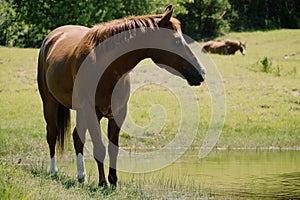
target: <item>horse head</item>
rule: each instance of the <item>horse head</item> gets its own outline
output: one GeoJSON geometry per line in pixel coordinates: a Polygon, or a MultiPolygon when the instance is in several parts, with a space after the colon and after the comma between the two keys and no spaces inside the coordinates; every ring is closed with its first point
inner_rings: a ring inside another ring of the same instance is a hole
{"type": "Polygon", "coordinates": [[[164,33],[159,35],[158,41],[159,45],[163,48],[159,49],[149,49],[149,56],[157,65],[173,74],[184,78],[192,86],[200,85],[204,81],[205,71],[203,66],[192,51],[185,40],[181,31],[180,22],[176,19],[172,17],[173,11],[173,6],[168,6],[165,11],[161,16],[158,23],[158,28],[164,33]]]}
{"type": "Polygon", "coordinates": [[[246,54],[246,42],[241,42],[240,40],[239,45],[239,49],[243,56],[247,55],[246,54]]]}

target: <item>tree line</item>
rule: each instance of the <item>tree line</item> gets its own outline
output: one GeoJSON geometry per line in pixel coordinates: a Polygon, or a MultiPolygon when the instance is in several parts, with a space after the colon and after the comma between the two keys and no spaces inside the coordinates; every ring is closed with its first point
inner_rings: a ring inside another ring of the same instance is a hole
{"type": "Polygon", "coordinates": [[[168,3],[158,0],[65,0],[0,0],[0,45],[5,46],[32,47],[39,47],[43,39],[50,31],[59,26],[67,24],[76,24],[91,27],[92,25],[131,15],[138,15],[162,13],[168,4],[173,4],[175,8],[174,16],[181,20],[183,32],[195,39],[202,40],[215,37],[230,31],[266,30],[284,28],[300,28],[300,5],[298,0],[226,0],[170,0],[168,3]]]}

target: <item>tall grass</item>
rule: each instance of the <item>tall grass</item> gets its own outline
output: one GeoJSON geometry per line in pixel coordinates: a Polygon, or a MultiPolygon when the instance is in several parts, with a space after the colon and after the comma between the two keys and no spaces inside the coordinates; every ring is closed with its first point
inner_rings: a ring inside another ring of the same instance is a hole
{"type": "Polygon", "coordinates": [[[262,66],[262,71],[266,73],[268,73],[272,72],[272,62],[268,57],[264,57],[260,62],[262,66]]]}

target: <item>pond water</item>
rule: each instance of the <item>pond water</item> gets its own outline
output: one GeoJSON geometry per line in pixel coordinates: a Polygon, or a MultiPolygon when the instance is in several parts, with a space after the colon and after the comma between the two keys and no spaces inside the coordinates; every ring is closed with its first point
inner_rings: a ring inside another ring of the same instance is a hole
{"type": "MultiPolygon", "coordinates": [[[[178,191],[183,190],[190,192],[198,192],[207,196],[211,196],[215,199],[300,199],[300,151],[213,151],[206,157],[200,160],[196,151],[188,151],[184,156],[172,164],[160,170],[148,173],[137,174],[122,172],[118,172],[120,182],[136,182],[143,187],[147,186],[149,191],[157,192],[159,189],[162,194],[166,190],[167,191],[174,190],[178,191]]],[[[94,160],[87,159],[87,175],[96,176],[96,168],[94,160]]],[[[74,171],[76,164],[72,161],[73,167],[74,171]]]]}
{"type": "Polygon", "coordinates": [[[300,151],[214,151],[207,157],[201,160],[199,160],[191,153],[169,167],[172,171],[176,172],[178,176],[191,177],[195,185],[200,185],[204,190],[208,190],[212,194],[219,196],[230,197],[260,198],[281,199],[300,199],[300,151]]]}

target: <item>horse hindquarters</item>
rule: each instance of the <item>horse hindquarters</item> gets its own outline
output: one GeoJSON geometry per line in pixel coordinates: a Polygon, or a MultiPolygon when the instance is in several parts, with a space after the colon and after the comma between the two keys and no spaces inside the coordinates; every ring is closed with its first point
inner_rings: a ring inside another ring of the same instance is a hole
{"type": "Polygon", "coordinates": [[[204,53],[208,53],[210,50],[210,46],[208,45],[204,45],[202,48],[202,52],[204,53]]]}

